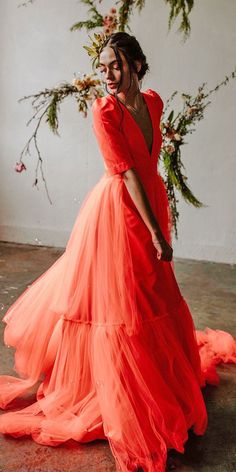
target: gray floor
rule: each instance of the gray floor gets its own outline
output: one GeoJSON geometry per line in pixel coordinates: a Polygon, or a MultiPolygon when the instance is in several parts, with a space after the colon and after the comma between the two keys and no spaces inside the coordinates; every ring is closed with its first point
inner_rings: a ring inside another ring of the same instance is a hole
{"type": "MultiPolygon", "coordinates": [[[[236,392],[235,388],[236,380],[236,366],[228,364],[218,367],[218,371],[221,381],[219,387],[207,386],[203,391],[208,410],[209,420],[207,432],[203,437],[189,436],[184,454],[176,454],[176,459],[179,464],[178,472],[236,472],[236,392]]],[[[183,293],[190,307],[196,328],[202,329],[207,326],[211,328],[226,330],[236,337],[236,266],[225,264],[220,264],[178,259],[175,263],[176,276],[183,293]]],[[[73,441],[58,447],[48,447],[37,444],[28,437],[16,439],[0,435],[0,472],[7,472],[63,472],[115,472],[114,461],[107,441],[98,441],[88,444],[80,445],[73,441]]],[[[61,254],[64,250],[51,248],[1,243],[0,248],[0,310],[2,317],[6,310],[26,287],[52,264],[61,254]]],[[[0,374],[14,374],[13,368],[13,350],[3,346],[3,330],[5,325],[1,322],[0,343],[0,353],[1,359],[0,374]]],[[[32,395],[20,400],[20,407],[27,405],[34,397],[32,395]]]]}

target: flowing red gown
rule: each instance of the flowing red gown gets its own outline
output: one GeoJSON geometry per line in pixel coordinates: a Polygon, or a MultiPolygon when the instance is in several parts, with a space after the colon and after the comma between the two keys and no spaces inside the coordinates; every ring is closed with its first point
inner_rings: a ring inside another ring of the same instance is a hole
{"type": "Polygon", "coordinates": [[[40,380],[35,402],[21,410],[4,412],[0,417],[0,431],[15,436],[30,435],[37,443],[54,446],[71,439],[81,442],[88,442],[99,438],[108,440],[116,462],[117,469],[126,472],[134,471],[136,467],[143,467],[145,472],[164,471],[169,447],[183,453],[190,427],[198,435],[203,435],[207,427],[207,414],[201,388],[208,382],[216,385],[219,381],[215,365],[220,362],[236,362],[236,342],[230,334],[219,330],[196,331],[189,309],[176,281],[172,263],[158,260],[150,235],[124,183],[122,172],[134,166],[142,181],[154,213],[169,243],[171,220],[164,183],[157,170],[157,163],[162,141],[160,126],[163,102],[158,93],[150,89],[143,93],[152,122],[153,132],[153,147],[150,155],[143,133],[126,107],[122,103],[123,115],[115,97],[111,95],[96,99],[92,106],[94,131],[100,148],[106,171],[84,199],[65,250],[56,262],[26,289],[7,311],[3,319],[6,324],[4,335],[4,343],[15,348],[15,369],[19,377],[0,375],[0,407],[6,408],[14,398],[23,394],[40,380]]]}

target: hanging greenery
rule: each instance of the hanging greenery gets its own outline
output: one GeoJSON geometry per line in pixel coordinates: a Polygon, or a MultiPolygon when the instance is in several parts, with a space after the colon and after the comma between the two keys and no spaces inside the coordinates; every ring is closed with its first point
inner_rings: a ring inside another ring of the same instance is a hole
{"type": "Polygon", "coordinates": [[[115,3],[118,5],[118,8],[111,8],[109,15],[102,16],[97,9],[96,4],[96,0],[79,0],[84,4],[89,5],[88,15],[89,19],[82,21],[77,22],[69,29],[72,31],[80,30],[84,28],[87,30],[95,29],[94,28],[106,26],[109,21],[113,21],[116,23],[114,25],[117,31],[125,31],[125,27],[130,30],[128,23],[133,10],[135,9],[140,12],[144,6],[146,0],[119,0],[115,3]]]}
{"type": "Polygon", "coordinates": [[[204,111],[206,107],[210,105],[211,101],[206,99],[213,93],[219,90],[220,87],[227,84],[230,79],[236,78],[236,67],[235,70],[220,83],[207,93],[204,90],[207,83],[203,83],[198,89],[196,96],[192,96],[185,93],[180,94],[183,100],[183,106],[182,110],[175,114],[173,108],[167,117],[167,109],[174,98],[179,92],[175,91],[167,101],[163,111],[163,119],[161,123],[161,127],[163,139],[160,155],[160,161],[162,161],[164,166],[165,182],[173,218],[173,223],[176,239],[177,237],[177,224],[179,217],[179,213],[177,209],[178,200],[176,194],[177,190],[186,202],[198,207],[204,206],[193,194],[187,183],[187,176],[182,172],[185,168],[181,159],[181,147],[186,143],[184,138],[187,134],[191,134],[196,128],[193,127],[196,123],[204,118],[204,111]]]}
{"type": "Polygon", "coordinates": [[[80,21],[74,24],[70,29],[71,31],[80,30],[84,27],[87,31],[93,29],[97,27],[102,27],[103,25],[103,17],[98,11],[95,5],[95,1],[93,0],[80,0],[80,2],[89,6],[90,6],[88,13],[89,19],[84,21],[80,21]]]}
{"type": "Polygon", "coordinates": [[[168,29],[170,30],[174,22],[174,21],[178,16],[178,15],[182,13],[182,17],[180,26],[178,30],[178,32],[183,33],[184,35],[184,41],[189,37],[191,29],[189,18],[189,15],[194,5],[194,0],[165,0],[166,3],[170,5],[170,13],[168,23],[168,29]]]}
{"type": "MultiPolygon", "coordinates": [[[[168,22],[168,29],[169,32],[176,18],[182,13],[181,23],[178,32],[183,33],[184,37],[183,37],[185,41],[189,35],[191,30],[189,16],[194,4],[194,0],[164,0],[170,7],[170,12],[168,22]]],[[[145,5],[145,0],[118,0],[116,3],[118,7],[116,22],[117,31],[125,31],[125,28],[129,29],[129,21],[133,10],[138,10],[139,14],[145,5]]],[[[80,30],[83,28],[90,30],[99,27],[104,26],[104,19],[105,21],[112,15],[108,15],[104,18],[98,11],[96,5],[96,0],[79,0],[84,4],[88,5],[90,7],[88,13],[89,19],[77,22],[71,27],[71,31],[80,30]]],[[[115,8],[110,11],[115,10],[115,8]]]]}
{"type": "MultiPolygon", "coordinates": [[[[182,15],[181,23],[178,32],[183,33],[185,42],[191,31],[189,16],[194,4],[194,0],[164,0],[165,3],[170,6],[170,11],[168,21],[168,31],[172,28],[174,22],[181,13],[182,15]]],[[[130,29],[128,24],[133,10],[137,10],[140,14],[145,5],[145,0],[117,0],[115,5],[118,5],[117,26],[117,31],[125,31],[125,28],[130,29]]],[[[102,4],[102,0],[80,0],[80,3],[89,6],[88,15],[89,19],[88,19],[74,23],[70,29],[72,31],[80,30],[84,28],[87,30],[91,30],[104,25],[104,20],[106,20],[98,10],[96,6],[96,3],[102,4]]],[[[37,0],[26,0],[17,6],[26,6],[35,2],[37,0]]]]}

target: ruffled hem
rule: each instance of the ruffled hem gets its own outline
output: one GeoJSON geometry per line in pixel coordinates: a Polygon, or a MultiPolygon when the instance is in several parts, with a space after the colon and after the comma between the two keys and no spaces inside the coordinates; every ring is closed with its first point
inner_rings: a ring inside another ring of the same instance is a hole
{"type": "Polygon", "coordinates": [[[231,334],[222,330],[214,330],[208,327],[206,327],[204,331],[200,330],[196,330],[196,337],[199,350],[201,361],[201,368],[204,380],[204,385],[207,383],[214,385],[218,385],[220,380],[219,376],[216,369],[216,366],[221,363],[229,363],[236,364],[236,341],[231,334]]]}
{"type": "MultiPolygon", "coordinates": [[[[119,470],[126,472],[135,470],[139,465],[146,471],[164,472],[168,449],[173,448],[180,452],[184,453],[184,444],[188,438],[188,431],[191,427],[198,436],[204,434],[207,426],[207,415],[201,388],[207,382],[215,384],[217,379],[216,366],[219,362],[236,362],[235,340],[227,333],[217,330],[194,331],[192,319],[184,299],[173,312],[143,323],[139,334],[129,336],[121,323],[119,326],[88,323],[77,323],[70,320],[61,318],[52,326],[44,324],[44,331],[40,333],[40,337],[49,339],[46,354],[42,360],[35,359],[37,375],[22,380],[8,376],[0,376],[0,405],[3,409],[15,398],[29,391],[43,373],[44,377],[37,390],[35,403],[18,411],[7,412],[0,416],[0,432],[17,437],[30,434],[37,443],[56,446],[70,439],[85,443],[96,439],[104,439],[108,440],[119,470]]],[[[21,364],[20,347],[18,346],[16,358],[19,369],[24,370],[21,364]]],[[[28,357],[34,356],[34,348],[28,357]]]]}

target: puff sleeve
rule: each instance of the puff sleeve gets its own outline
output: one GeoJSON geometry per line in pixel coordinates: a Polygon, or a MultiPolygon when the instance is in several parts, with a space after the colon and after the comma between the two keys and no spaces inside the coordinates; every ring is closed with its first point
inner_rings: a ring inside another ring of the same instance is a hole
{"type": "Polygon", "coordinates": [[[106,169],[109,175],[121,173],[135,166],[127,141],[123,132],[119,128],[121,118],[115,107],[117,107],[115,103],[105,97],[99,97],[94,101],[92,106],[93,122],[93,129],[98,142],[99,147],[103,157],[106,169]]]}
{"type": "Polygon", "coordinates": [[[160,95],[156,91],[152,89],[148,89],[148,92],[150,96],[154,97],[156,105],[157,105],[156,109],[158,110],[158,114],[160,118],[162,114],[164,106],[164,103],[160,95]]]}

